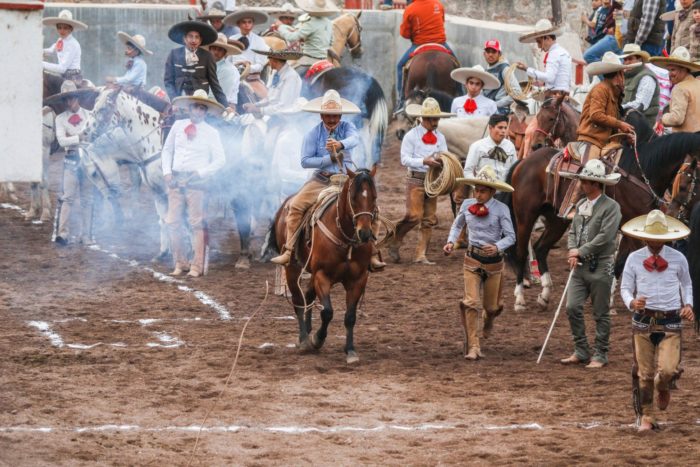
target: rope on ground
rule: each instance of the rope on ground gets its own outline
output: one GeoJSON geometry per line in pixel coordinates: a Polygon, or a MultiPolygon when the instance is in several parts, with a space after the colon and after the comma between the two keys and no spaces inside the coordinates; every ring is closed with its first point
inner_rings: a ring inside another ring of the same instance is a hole
{"type": "Polygon", "coordinates": [[[518,66],[516,64],[512,64],[504,71],[504,88],[507,94],[512,98],[518,100],[526,100],[530,98],[530,94],[533,88],[533,83],[534,81],[532,77],[528,76],[528,80],[524,90],[518,91],[512,88],[510,84],[512,79],[512,76],[518,66]]]}
{"type": "Polygon", "coordinates": [[[456,179],[464,176],[464,171],[458,156],[446,151],[440,153],[439,159],[443,162],[441,167],[431,167],[429,168],[424,181],[424,186],[426,194],[429,198],[450,194],[454,189],[456,179]]]}
{"type": "Polygon", "coordinates": [[[269,282],[266,281],[265,295],[262,301],[247,320],[242,329],[239,338],[236,352],[231,369],[226,379],[224,386],[208,410],[199,428],[193,449],[187,464],[189,466],[191,465],[195,455],[201,435],[203,429],[211,413],[227,388],[230,381],[235,371],[239,357],[243,341],[244,335],[249,324],[261,309],[267,300],[269,292],[269,282]]]}

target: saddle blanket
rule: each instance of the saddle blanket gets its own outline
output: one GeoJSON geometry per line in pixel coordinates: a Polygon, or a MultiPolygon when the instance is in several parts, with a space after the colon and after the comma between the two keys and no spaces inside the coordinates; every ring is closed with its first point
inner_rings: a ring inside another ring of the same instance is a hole
{"type": "Polygon", "coordinates": [[[430,51],[436,51],[445,53],[453,55],[452,51],[440,44],[436,43],[430,43],[426,44],[419,45],[409,56],[411,58],[422,53],[430,51]]]}

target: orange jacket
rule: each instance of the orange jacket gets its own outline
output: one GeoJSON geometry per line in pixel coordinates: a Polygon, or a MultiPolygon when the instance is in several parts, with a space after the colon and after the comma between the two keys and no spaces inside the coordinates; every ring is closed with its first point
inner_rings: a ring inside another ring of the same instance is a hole
{"type": "Polygon", "coordinates": [[[413,44],[421,45],[428,43],[439,43],[441,44],[446,42],[446,36],[444,24],[445,15],[443,6],[439,0],[414,0],[404,11],[402,23],[400,27],[400,32],[401,36],[412,41],[413,44]]]}

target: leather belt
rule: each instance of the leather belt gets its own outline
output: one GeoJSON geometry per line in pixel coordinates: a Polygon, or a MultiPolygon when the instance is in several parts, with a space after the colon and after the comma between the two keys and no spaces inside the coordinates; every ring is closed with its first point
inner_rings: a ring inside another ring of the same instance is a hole
{"type": "Polygon", "coordinates": [[[482,249],[476,246],[469,245],[466,250],[466,255],[484,264],[492,264],[497,263],[502,261],[502,256],[500,253],[494,254],[488,254],[482,249]]]}
{"type": "Polygon", "coordinates": [[[426,172],[424,172],[414,171],[409,169],[408,171],[408,175],[409,177],[421,180],[425,180],[426,176],[426,172]]]}
{"type": "Polygon", "coordinates": [[[642,310],[638,310],[634,313],[642,316],[657,319],[665,319],[674,317],[678,316],[679,310],[673,310],[665,311],[649,309],[642,310]]]}

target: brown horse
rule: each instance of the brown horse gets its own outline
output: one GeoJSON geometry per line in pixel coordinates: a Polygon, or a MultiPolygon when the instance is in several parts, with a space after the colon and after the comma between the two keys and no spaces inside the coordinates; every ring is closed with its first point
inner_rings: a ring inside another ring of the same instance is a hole
{"type": "Polygon", "coordinates": [[[529,155],[531,151],[544,147],[562,147],[571,142],[576,140],[578,127],[580,120],[580,113],[562,98],[552,97],[545,100],[536,115],[536,126],[533,133],[528,126],[523,144],[520,149],[519,158],[525,158],[529,155]]]}
{"type": "Polygon", "coordinates": [[[674,182],[671,195],[672,199],[668,209],[667,214],[680,220],[687,224],[690,219],[690,215],[695,205],[700,199],[700,167],[696,158],[685,162],[679,171],[674,182]]]}
{"type": "MultiPolygon", "coordinates": [[[[373,178],[377,168],[370,171],[364,169],[354,172],[347,170],[348,178],[343,185],[336,202],[327,209],[312,228],[310,246],[302,240],[298,244],[296,258],[285,268],[287,284],[292,296],[292,302],[299,324],[299,346],[302,351],[313,351],[321,348],[327,336],[328,327],[333,315],[330,294],[332,286],[341,282],[346,292],[346,310],[344,322],[346,329],[346,361],[350,364],[358,362],[359,358],[354,348],[353,333],[358,302],[364,294],[372,251],[370,241],[373,237],[372,223],[377,214],[377,194],[373,178]],[[323,308],[321,312],[321,327],[311,336],[311,318],[312,304],[317,297],[323,308]],[[300,289],[299,278],[304,268],[311,273],[310,284],[305,293],[300,289]]],[[[276,214],[265,248],[280,250],[286,241],[286,225],[287,201],[276,214]]]]}

